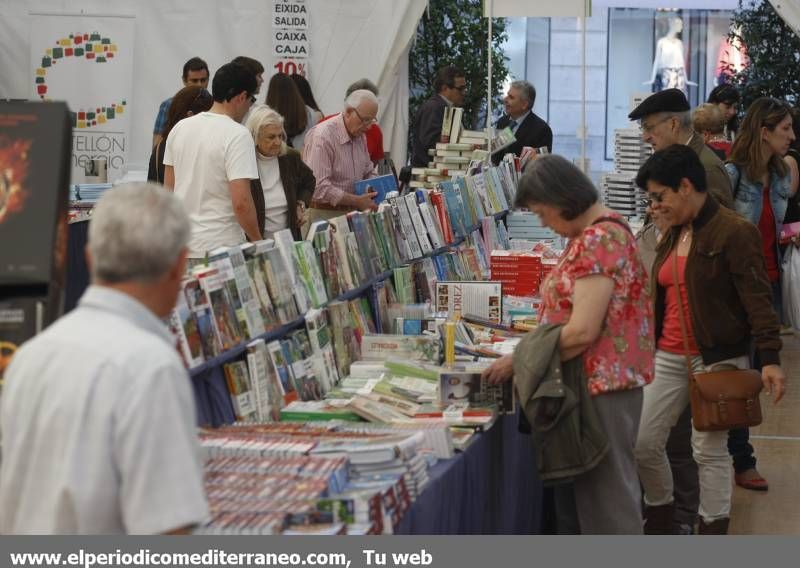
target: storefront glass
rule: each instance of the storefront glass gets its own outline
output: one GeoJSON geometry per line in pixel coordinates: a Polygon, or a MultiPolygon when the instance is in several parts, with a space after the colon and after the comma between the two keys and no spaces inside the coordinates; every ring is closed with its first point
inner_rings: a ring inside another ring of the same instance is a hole
{"type": "MultiPolygon", "coordinates": [[[[727,10],[624,8],[598,8],[586,22],[586,112],[587,128],[586,149],[591,175],[596,181],[601,172],[613,170],[614,130],[631,126],[627,118],[634,96],[640,97],[664,88],[676,87],[684,90],[693,107],[705,100],[709,92],[719,83],[722,64],[726,61],[735,68],[741,66],[741,56],[726,43],[732,12],[727,10]]],[[[512,43],[514,48],[506,51],[514,79],[525,78],[538,90],[534,111],[548,121],[554,133],[554,151],[576,161],[581,155],[580,127],[581,117],[581,56],[582,34],[581,21],[576,18],[511,18],[512,43]],[[523,34],[527,38],[525,49],[521,49],[518,38],[523,34]]]]}

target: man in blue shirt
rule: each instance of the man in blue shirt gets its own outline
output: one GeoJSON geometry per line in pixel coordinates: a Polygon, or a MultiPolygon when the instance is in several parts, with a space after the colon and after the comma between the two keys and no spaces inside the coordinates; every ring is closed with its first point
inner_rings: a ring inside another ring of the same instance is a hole
{"type": "MultiPolygon", "coordinates": [[[[193,57],[184,64],[182,78],[184,87],[193,86],[199,86],[206,89],[208,85],[210,75],[207,63],[199,57],[193,57]]],[[[172,100],[172,96],[161,103],[155,123],[153,133],[153,139],[152,146],[155,147],[162,139],[161,133],[166,125],[168,111],[172,100]]]]}

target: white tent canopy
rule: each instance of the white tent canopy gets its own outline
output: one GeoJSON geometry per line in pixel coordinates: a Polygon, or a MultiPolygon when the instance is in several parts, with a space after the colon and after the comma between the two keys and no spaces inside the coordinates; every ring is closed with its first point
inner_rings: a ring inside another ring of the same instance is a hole
{"type": "Polygon", "coordinates": [[[800,0],[770,0],[770,2],[778,13],[786,23],[796,34],[800,36],[800,0]]]}
{"type": "MultiPolygon", "coordinates": [[[[181,89],[181,67],[190,57],[199,56],[208,62],[211,72],[237,55],[246,55],[261,61],[266,68],[265,80],[272,74],[272,0],[145,0],[134,2],[123,0],[4,0],[0,29],[0,98],[30,98],[33,75],[29,34],[33,13],[124,15],[134,17],[135,41],[133,88],[129,103],[132,128],[128,162],[132,168],[145,168],[149,157],[153,125],[160,102],[181,89]]],[[[317,101],[326,115],[341,111],[346,86],[363,76],[376,82],[381,90],[379,120],[384,133],[384,146],[398,163],[405,162],[408,121],[408,78],[407,53],[419,20],[428,4],[424,0],[304,0],[309,13],[309,78],[317,101]]],[[[263,102],[266,91],[266,84],[259,99],[263,102]]]]}

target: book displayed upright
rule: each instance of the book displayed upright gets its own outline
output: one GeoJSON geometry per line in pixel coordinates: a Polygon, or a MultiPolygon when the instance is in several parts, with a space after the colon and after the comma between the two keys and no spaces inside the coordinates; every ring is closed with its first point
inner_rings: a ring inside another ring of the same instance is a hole
{"type": "Polygon", "coordinates": [[[396,177],[392,174],[387,174],[354,182],[354,193],[357,195],[364,195],[368,189],[376,192],[377,194],[373,199],[376,205],[382,203],[385,199],[387,193],[398,189],[396,177]]]}
{"type": "Polygon", "coordinates": [[[487,281],[469,282],[451,282],[441,281],[436,283],[436,292],[435,296],[436,310],[447,312],[450,319],[457,319],[462,314],[475,315],[496,323],[500,322],[502,314],[502,284],[498,282],[487,281]]]}

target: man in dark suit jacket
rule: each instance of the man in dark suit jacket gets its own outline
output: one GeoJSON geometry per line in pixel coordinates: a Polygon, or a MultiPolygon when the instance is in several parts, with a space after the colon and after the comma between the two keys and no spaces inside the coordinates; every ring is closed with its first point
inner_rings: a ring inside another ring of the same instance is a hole
{"type": "Polygon", "coordinates": [[[513,81],[510,86],[504,101],[505,114],[498,121],[495,128],[502,129],[510,126],[516,138],[515,142],[509,146],[500,150],[493,154],[492,161],[496,165],[506,153],[512,153],[519,156],[523,147],[528,146],[534,148],[547,147],[548,152],[552,152],[552,131],[547,123],[531,111],[534,105],[536,94],[534,87],[528,81],[513,81]]]}
{"type": "Polygon", "coordinates": [[[413,124],[413,145],[411,163],[412,167],[426,167],[431,159],[427,153],[429,149],[434,148],[440,137],[445,107],[450,106],[462,107],[464,100],[464,92],[467,88],[464,73],[454,66],[445,66],[438,71],[433,85],[436,93],[420,106],[416,114],[413,124]]]}

